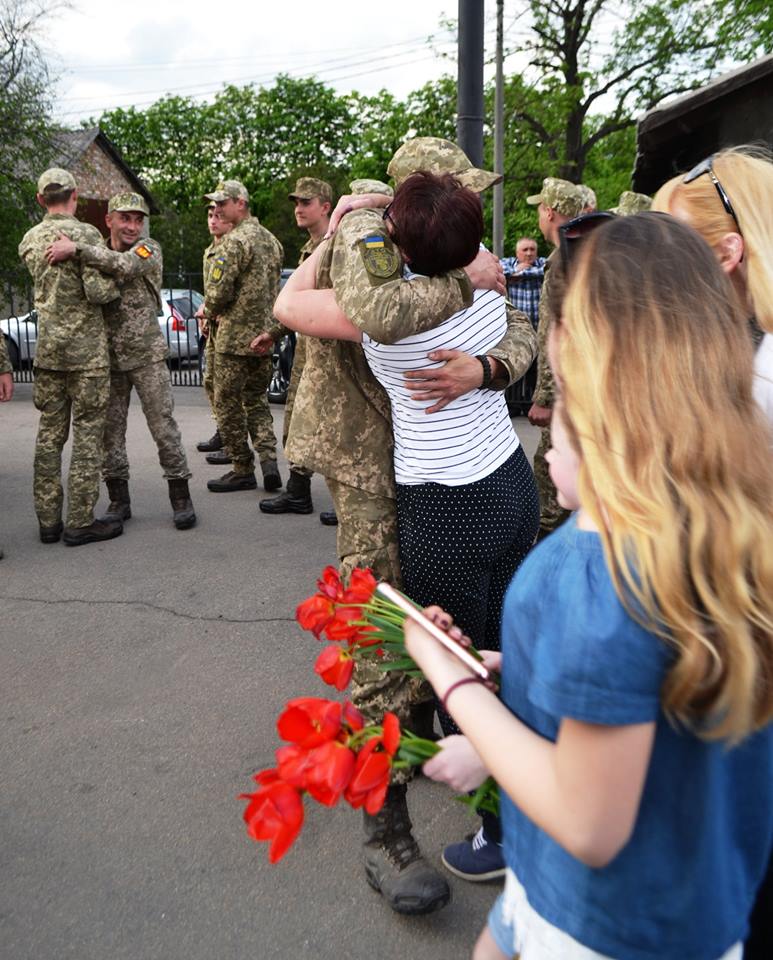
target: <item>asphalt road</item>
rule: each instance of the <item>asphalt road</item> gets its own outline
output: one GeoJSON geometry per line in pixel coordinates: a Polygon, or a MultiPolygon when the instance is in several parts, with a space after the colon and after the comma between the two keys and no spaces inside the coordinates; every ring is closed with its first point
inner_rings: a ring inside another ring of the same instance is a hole
{"type": "MultiPolygon", "coordinates": [[[[13,401],[0,409],[0,539],[6,555],[0,566],[0,959],[7,960],[230,960],[234,958],[434,958],[466,957],[498,890],[497,884],[470,885],[450,877],[454,899],[444,911],[426,918],[400,918],[366,885],[359,861],[360,815],[345,807],[329,810],[308,802],[304,833],[280,865],[268,865],[265,844],[254,844],[245,835],[237,794],[252,788],[251,773],[272,764],[277,738],[273,723],[284,702],[292,696],[329,694],[311,671],[317,646],[293,621],[294,608],[312,589],[323,565],[335,561],[335,532],[311,517],[260,515],[255,493],[211,494],[205,481],[221,471],[206,464],[194,445],[213,431],[201,389],[176,388],[177,413],[194,475],[191,485],[199,523],[190,531],[175,531],[156,453],[135,398],[128,425],[133,517],[118,540],[76,548],[39,543],[31,493],[33,448],[37,420],[29,384],[19,384],[13,401]]],[[[475,821],[444,787],[419,778],[409,791],[412,813],[423,851],[437,864],[442,846],[474,828],[475,821]]],[[[312,487],[316,510],[332,508],[324,483],[315,476],[312,487]]],[[[521,418],[514,422],[530,455],[536,444],[536,431],[521,418]]],[[[281,436],[282,407],[274,408],[275,425],[281,436]]]]}

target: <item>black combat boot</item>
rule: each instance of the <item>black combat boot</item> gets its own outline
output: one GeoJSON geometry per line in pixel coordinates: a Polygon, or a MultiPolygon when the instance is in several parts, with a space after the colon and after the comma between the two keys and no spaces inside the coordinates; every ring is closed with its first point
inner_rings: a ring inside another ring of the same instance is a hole
{"type": "Polygon", "coordinates": [[[282,484],[281,478],[276,460],[262,460],[260,464],[263,477],[263,487],[266,492],[272,492],[281,488],[282,484]]]}
{"type": "Polygon", "coordinates": [[[116,520],[125,521],[131,518],[131,511],[128,481],[124,479],[111,478],[105,480],[110,500],[108,508],[102,519],[107,521],[116,520]]]}
{"type": "Polygon", "coordinates": [[[262,512],[270,514],[280,514],[287,513],[308,514],[314,511],[310,491],[311,478],[291,470],[286,489],[287,490],[274,499],[264,499],[259,502],[259,507],[262,512]]]}
{"type": "Polygon", "coordinates": [[[107,540],[120,536],[123,532],[123,526],[120,519],[106,516],[102,518],[93,520],[89,527],[75,528],[64,527],[63,540],[67,546],[77,546],[95,542],[107,540]]]}
{"type": "Polygon", "coordinates": [[[364,859],[367,881],[373,888],[381,893],[395,912],[414,915],[430,913],[445,906],[450,898],[450,889],[445,879],[426,862],[412,834],[412,827],[407,807],[405,785],[394,785],[389,788],[384,806],[376,816],[364,814],[365,841],[364,846],[364,859]]]}
{"type": "Polygon", "coordinates": [[[338,526],[338,519],[335,511],[321,511],[319,517],[320,521],[323,525],[330,526],[338,526]]]}
{"type": "Polygon", "coordinates": [[[168,479],[170,501],[173,509],[173,521],[176,528],[182,530],[191,528],[196,522],[196,516],[190,496],[188,483],[188,479],[168,479]]]}
{"type": "Polygon", "coordinates": [[[218,429],[217,428],[213,436],[207,440],[197,443],[197,449],[201,452],[212,452],[222,449],[223,445],[221,437],[218,429]]]}
{"type": "Polygon", "coordinates": [[[45,526],[39,523],[39,535],[42,543],[49,544],[57,542],[61,539],[63,528],[63,523],[60,521],[52,526],[45,526]]]}
{"type": "Polygon", "coordinates": [[[220,449],[220,450],[209,453],[205,456],[206,463],[207,462],[214,465],[226,465],[232,463],[232,458],[225,449],[220,449]]]}

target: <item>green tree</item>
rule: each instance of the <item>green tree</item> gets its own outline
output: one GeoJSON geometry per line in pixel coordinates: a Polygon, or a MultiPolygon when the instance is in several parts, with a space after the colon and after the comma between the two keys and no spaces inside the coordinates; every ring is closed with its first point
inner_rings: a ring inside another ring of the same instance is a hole
{"type": "Polygon", "coordinates": [[[512,103],[506,121],[508,129],[532,130],[559,176],[580,183],[592,151],[609,136],[634,126],[639,115],[670,95],[695,89],[735,62],[748,60],[770,50],[773,33],[773,8],[763,0],[642,0],[623,4],[609,0],[550,0],[529,6],[518,20],[519,38],[509,51],[530,58],[520,96],[512,103]]]}
{"type": "Polygon", "coordinates": [[[61,3],[47,4],[39,0],[3,0],[0,10],[0,200],[4,209],[0,227],[0,263],[10,279],[26,279],[26,273],[20,266],[17,253],[18,240],[39,212],[35,202],[35,183],[40,170],[40,158],[51,156],[54,149],[50,119],[52,100],[52,78],[39,44],[50,17],[67,5],[61,3]]]}

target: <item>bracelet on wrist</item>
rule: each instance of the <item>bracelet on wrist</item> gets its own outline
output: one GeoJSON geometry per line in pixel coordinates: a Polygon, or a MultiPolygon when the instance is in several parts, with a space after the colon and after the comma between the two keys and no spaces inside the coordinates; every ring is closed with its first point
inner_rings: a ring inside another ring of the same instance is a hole
{"type": "Polygon", "coordinates": [[[486,355],[478,355],[476,358],[481,364],[483,368],[483,380],[481,385],[481,389],[488,389],[492,382],[492,371],[490,361],[486,355]]]}
{"type": "Polygon", "coordinates": [[[463,685],[473,683],[478,683],[485,686],[484,682],[480,677],[474,676],[467,676],[456,681],[451,684],[441,699],[441,707],[444,712],[448,713],[447,705],[450,695],[458,688],[463,685]]]}

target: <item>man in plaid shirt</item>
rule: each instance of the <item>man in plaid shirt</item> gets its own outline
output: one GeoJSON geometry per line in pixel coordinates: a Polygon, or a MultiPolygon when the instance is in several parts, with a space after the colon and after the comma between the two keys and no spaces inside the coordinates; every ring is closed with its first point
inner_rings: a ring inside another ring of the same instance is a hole
{"type": "Polygon", "coordinates": [[[528,315],[535,330],[538,324],[538,310],[541,290],[544,277],[545,258],[537,256],[537,242],[531,238],[523,237],[516,243],[516,256],[501,260],[505,275],[508,297],[514,306],[528,315]]]}

